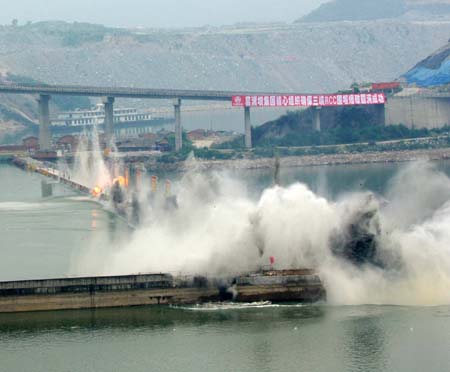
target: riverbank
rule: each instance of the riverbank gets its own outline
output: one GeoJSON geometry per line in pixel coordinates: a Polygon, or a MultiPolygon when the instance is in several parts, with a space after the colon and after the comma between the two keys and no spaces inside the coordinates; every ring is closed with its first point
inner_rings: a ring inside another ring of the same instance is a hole
{"type": "MultiPolygon", "coordinates": [[[[301,167],[331,165],[359,164],[376,163],[407,162],[421,160],[429,160],[433,161],[450,159],[450,148],[444,148],[440,149],[407,150],[399,151],[369,152],[317,155],[289,156],[280,158],[280,165],[285,168],[294,167],[301,167]]],[[[259,158],[255,159],[214,160],[197,159],[193,160],[189,159],[183,162],[165,163],[157,163],[153,161],[148,161],[144,164],[148,170],[157,171],[183,171],[198,168],[207,170],[230,169],[265,169],[274,167],[274,158],[259,158]]]]}

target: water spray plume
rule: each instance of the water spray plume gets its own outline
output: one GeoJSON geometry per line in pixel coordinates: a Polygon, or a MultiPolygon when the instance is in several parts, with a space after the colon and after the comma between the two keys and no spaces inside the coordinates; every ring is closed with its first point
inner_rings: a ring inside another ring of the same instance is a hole
{"type": "Polygon", "coordinates": [[[69,177],[78,183],[91,189],[91,194],[97,198],[100,194],[107,193],[112,187],[115,182],[118,182],[121,187],[128,186],[129,170],[123,166],[122,162],[117,156],[117,151],[111,145],[102,151],[97,130],[94,128],[90,133],[86,132],[81,135],[75,156],[73,169],[69,169],[66,163],[60,162],[59,168],[65,174],[69,173],[69,177]]]}

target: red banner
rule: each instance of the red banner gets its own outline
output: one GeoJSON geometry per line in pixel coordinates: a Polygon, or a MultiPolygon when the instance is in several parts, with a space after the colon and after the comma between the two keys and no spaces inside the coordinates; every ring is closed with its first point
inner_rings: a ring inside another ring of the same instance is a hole
{"type": "Polygon", "coordinates": [[[386,101],[386,97],[384,93],[360,93],[356,94],[343,94],[321,95],[286,95],[282,96],[258,95],[232,96],[232,106],[249,107],[303,107],[326,106],[339,106],[384,104],[386,101]]]}

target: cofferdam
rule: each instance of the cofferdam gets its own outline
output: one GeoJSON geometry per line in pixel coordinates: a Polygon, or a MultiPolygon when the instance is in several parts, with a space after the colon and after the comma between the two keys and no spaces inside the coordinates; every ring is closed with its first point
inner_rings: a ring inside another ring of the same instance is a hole
{"type": "Polygon", "coordinates": [[[231,300],[237,302],[260,301],[287,302],[293,301],[310,303],[325,299],[325,290],[318,276],[310,270],[290,270],[278,271],[274,270],[237,276],[233,278],[210,279],[199,276],[184,276],[174,277],[169,274],[152,274],[102,277],[70,278],[6,282],[0,282],[0,313],[77,309],[112,307],[121,307],[168,304],[172,305],[193,304],[231,300]]]}

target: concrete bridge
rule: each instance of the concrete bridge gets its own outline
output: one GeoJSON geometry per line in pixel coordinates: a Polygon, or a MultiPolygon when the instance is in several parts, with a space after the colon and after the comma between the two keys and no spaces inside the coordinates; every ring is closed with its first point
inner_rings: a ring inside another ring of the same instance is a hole
{"type": "MultiPolygon", "coordinates": [[[[195,90],[160,89],[129,88],[123,87],[103,87],[81,86],[55,85],[0,85],[0,93],[13,94],[34,94],[38,95],[39,115],[39,142],[41,150],[49,150],[51,146],[49,102],[52,95],[86,96],[95,97],[102,97],[105,110],[105,132],[107,140],[111,140],[114,132],[113,107],[115,98],[163,99],[173,99],[175,123],[175,143],[177,152],[182,148],[182,137],[181,110],[182,100],[226,101],[231,102],[233,96],[252,95],[267,95],[268,93],[258,92],[219,91],[195,90]]],[[[248,148],[252,148],[251,133],[251,126],[250,107],[244,107],[245,144],[248,148]]],[[[269,93],[275,95],[284,95],[287,93],[269,93]]]]}
{"type": "Polygon", "coordinates": [[[282,93],[284,92],[249,92],[201,90],[153,89],[121,87],[103,87],[56,85],[14,85],[0,84],[0,93],[11,94],[38,94],[39,114],[39,142],[41,150],[49,150],[51,146],[50,123],[49,102],[52,95],[64,95],[102,97],[105,110],[105,131],[107,142],[113,141],[114,125],[114,113],[113,109],[115,98],[166,99],[173,99],[175,123],[175,143],[176,151],[180,150],[182,146],[181,106],[183,100],[224,101],[233,102],[233,106],[241,106],[244,112],[245,144],[247,148],[252,148],[250,107],[296,107],[301,106],[314,108],[314,126],[317,131],[321,129],[320,108],[325,106],[371,104],[379,105],[384,111],[385,95],[375,93],[363,94],[359,102],[360,94],[337,94],[331,95],[282,93]]]}

